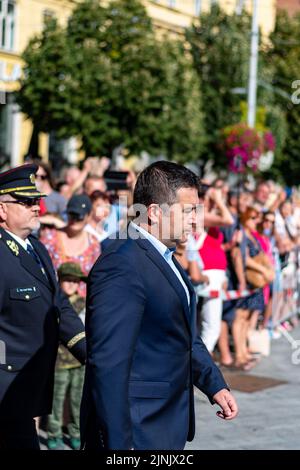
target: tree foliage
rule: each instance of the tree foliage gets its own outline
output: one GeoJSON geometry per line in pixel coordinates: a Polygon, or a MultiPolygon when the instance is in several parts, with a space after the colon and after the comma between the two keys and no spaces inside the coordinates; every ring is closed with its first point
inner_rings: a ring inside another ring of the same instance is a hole
{"type": "Polygon", "coordinates": [[[49,23],[41,35],[30,42],[23,56],[26,63],[25,73],[18,99],[22,109],[43,132],[56,131],[60,137],[79,135],[86,154],[111,154],[114,148],[123,143],[133,154],[145,150],[154,155],[162,154],[185,161],[191,158],[197,158],[203,147],[203,128],[199,87],[194,73],[182,45],[172,44],[168,39],[158,40],[145,9],[139,0],[114,0],[105,5],[96,0],[83,0],[74,10],[65,29],[60,28],[56,22],[49,23]]]}
{"type": "Polygon", "coordinates": [[[208,140],[207,151],[207,157],[214,160],[216,164],[223,165],[219,158],[218,146],[220,130],[226,126],[239,122],[240,118],[240,103],[245,97],[237,93],[235,89],[247,88],[251,21],[249,16],[245,11],[240,15],[235,14],[230,15],[225,12],[217,5],[213,5],[210,10],[200,15],[200,22],[187,30],[186,37],[190,45],[195,69],[199,77],[203,103],[205,129],[208,140]]]}
{"type": "Polygon", "coordinates": [[[296,102],[299,100],[299,83],[297,84],[298,90],[292,87],[293,83],[300,79],[300,14],[290,17],[286,12],[280,11],[277,16],[275,28],[270,38],[270,44],[265,54],[266,66],[272,73],[272,78],[273,100],[275,103],[277,111],[277,118],[279,123],[285,123],[285,133],[282,137],[282,126],[278,125],[278,136],[282,139],[280,152],[277,156],[271,175],[284,180],[288,184],[299,184],[300,176],[300,142],[299,138],[300,128],[300,104],[296,102]],[[295,92],[294,99],[291,97],[295,92]]]}
{"type": "Polygon", "coordinates": [[[32,38],[23,54],[23,59],[25,63],[23,78],[21,80],[21,90],[17,95],[17,99],[23,112],[30,117],[37,131],[45,131],[52,130],[59,131],[63,134],[67,133],[69,119],[71,118],[71,111],[68,107],[68,89],[65,85],[68,75],[68,50],[65,32],[58,25],[55,19],[50,19],[46,24],[42,35],[32,38]]]}

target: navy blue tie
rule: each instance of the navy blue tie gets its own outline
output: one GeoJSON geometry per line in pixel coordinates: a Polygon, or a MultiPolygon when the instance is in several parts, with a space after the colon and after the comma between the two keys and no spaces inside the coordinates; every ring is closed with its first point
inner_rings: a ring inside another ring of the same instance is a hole
{"type": "Polygon", "coordinates": [[[47,277],[46,273],[40,258],[36,251],[34,249],[30,244],[27,244],[27,252],[36,262],[39,266],[44,276],[47,277]]]}

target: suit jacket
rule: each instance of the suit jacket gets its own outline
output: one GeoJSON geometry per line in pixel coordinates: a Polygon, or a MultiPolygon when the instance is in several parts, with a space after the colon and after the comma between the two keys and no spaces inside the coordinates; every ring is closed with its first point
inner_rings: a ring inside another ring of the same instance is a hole
{"type": "Polygon", "coordinates": [[[59,288],[53,266],[47,251],[43,245],[33,236],[29,237],[30,242],[39,256],[47,275],[43,274],[39,265],[6,231],[0,228],[0,385],[0,420],[7,419],[20,419],[27,417],[39,416],[51,413],[53,391],[54,369],[59,341],[68,346],[72,353],[83,363],[85,362],[86,349],[83,324],[69,303],[68,299],[59,288]]]}
{"type": "Polygon", "coordinates": [[[176,275],[164,259],[148,239],[129,239],[114,241],[97,261],[89,276],[86,323],[87,345],[88,354],[84,390],[81,409],[81,425],[82,447],[86,449],[98,448],[119,449],[183,449],[187,440],[193,440],[195,430],[193,386],[194,384],[212,400],[213,395],[223,388],[229,388],[197,333],[196,326],[196,303],[194,289],[178,262],[176,265],[188,287],[191,299],[189,308],[185,291],[176,275]]]}

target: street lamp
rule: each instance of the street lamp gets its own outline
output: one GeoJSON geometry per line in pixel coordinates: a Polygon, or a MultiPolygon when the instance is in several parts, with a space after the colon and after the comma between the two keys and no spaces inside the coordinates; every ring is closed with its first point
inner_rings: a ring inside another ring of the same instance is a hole
{"type": "Polygon", "coordinates": [[[249,127],[255,128],[256,114],[256,109],[257,87],[257,77],[258,55],[259,37],[258,14],[258,0],[253,0],[252,22],[251,37],[251,50],[250,61],[249,74],[248,97],[248,118],[247,120],[249,127]]]}

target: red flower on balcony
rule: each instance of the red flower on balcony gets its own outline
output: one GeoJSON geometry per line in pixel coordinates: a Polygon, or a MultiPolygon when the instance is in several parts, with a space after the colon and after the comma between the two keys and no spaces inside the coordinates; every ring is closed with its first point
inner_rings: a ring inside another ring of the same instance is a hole
{"type": "Polygon", "coordinates": [[[265,153],[269,151],[274,151],[275,147],[275,139],[272,133],[268,131],[263,134],[260,133],[255,129],[248,127],[246,123],[241,123],[227,127],[222,130],[223,143],[222,141],[222,147],[228,160],[228,167],[231,172],[238,173],[243,173],[247,171],[251,171],[254,172],[258,170],[260,158],[265,153]]]}

